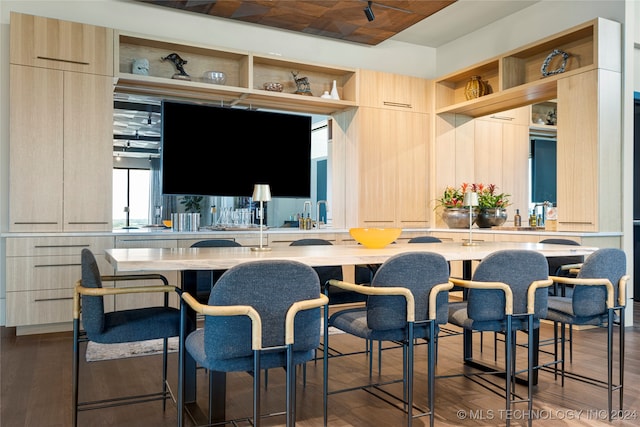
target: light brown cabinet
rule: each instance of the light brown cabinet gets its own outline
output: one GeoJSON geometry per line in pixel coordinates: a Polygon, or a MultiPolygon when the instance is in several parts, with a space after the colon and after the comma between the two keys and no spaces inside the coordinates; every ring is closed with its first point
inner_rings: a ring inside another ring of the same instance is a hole
{"type": "Polygon", "coordinates": [[[108,76],[113,75],[113,30],[108,28],[12,12],[10,16],[11,29],[10,46],[10,63],[76,72],[96,74],[108,76]]]}
{"type": "Polygon", "coordinates": [[[612,212],[611,206],[618,206],[622,198],[621,179],[619,164],[621,153],[619,119],[621,112],[621,102],[620,73],[607,70],[594,70],[558,80],[557,181],[558,213],[558,231],[612,231],[621,229],[621,220],[619,212],[612,212]]]}
{"type": "Polygon", "coordinates": [[[428,134],[428,115],[408,112],[364,107],[360,107],[357,116],[357,125],[359,130],[357,162],[358,166],[358,225],[367,226],[424,227],[428,225],[428,164],[427,160],[428,134]]]}
{"type": "Polygon", "coordinates": [[[9,231],[111,231],[113,99],[112,90],[113,49],[112,30],[88,25],[11,13],[10,116],[10,148],[9,231]]]}
{"type": "MultiPolygon", "coordinates": [[[[73,292],[76,281],[81,278],[80,252],[86,247],[96,254],[101,274],[112,274],[113,270],[104,257],[104,249],[112,247],[113,237],[12,237],[6,239],[6,297],[7,301],[6,326],[15,326],[26,331],[33,328],[36,332],[44,328],[57,328],[68,329],[72,320],[73,292]]],[[[109,310],[114,306],[107,300],[106,309],[109,310]]]]}
{"type": "Polygon", "coordinates": [[[16,65],[11,64],[10,117],[10,184],[9,231],[111,231],[112,105],[111,78],[104,76],[69,72],[16,65]]]}
{"type": "Polygon", "coordinates": [[[359,87],[361,88],[358,105],[368,107],[392,109],[421,113],[425,113],[429,112],[428,98],[428,80],[421,78],[403,75],[366,70],[361,69],[358,74],[360,82],[359,87]]]}

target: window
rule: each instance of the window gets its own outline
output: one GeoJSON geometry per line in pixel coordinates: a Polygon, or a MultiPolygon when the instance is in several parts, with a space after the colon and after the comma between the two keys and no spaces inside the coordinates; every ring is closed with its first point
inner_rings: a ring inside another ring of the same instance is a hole
{"type": "Polygon", "coordinates": [[[151,172],[147,169],[113,168],[113,227],[117,228],[130,227],[134,228],[141,227],[151,224],[150,217],[150,184],[151,172]]]}

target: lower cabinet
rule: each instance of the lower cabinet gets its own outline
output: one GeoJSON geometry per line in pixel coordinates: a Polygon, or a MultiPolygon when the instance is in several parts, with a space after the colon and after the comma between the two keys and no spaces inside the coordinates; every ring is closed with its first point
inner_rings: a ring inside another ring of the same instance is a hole
{"type": "MultiPolygon", "coordinates": [[[[73,290],[76,283],[81,277],[80,252],[85,248],[92,250],[97,257],[101,274],[113,274],[113,270],[104,257],[104,249],[113,247],[113,237],[14,237],[6,239],[6,326],[21,328],[26,332],[32,327],[36,333],[39,327],[61,324],[67,325],[62,329],[70,329],[73,306],[73,290]]],[[[105,309],[109,310],[113,307],[107,302],[105,309]]]]}

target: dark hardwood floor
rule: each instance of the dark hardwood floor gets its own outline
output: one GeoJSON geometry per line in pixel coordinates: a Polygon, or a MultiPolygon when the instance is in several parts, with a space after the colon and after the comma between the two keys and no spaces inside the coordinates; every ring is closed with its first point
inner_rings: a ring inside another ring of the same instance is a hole
{"type": "MultiPolygon", "coordinates": [[[[72,340],[70,332],[16,337],[13,328],[2,328],[1,361],[0,427],[34,426],[69,426],[71,422],[71,374],[72,340]]],[[[626,328],[625,393],[623,418],[608,422],[605,415],[607,406],[606,389],[568,379],[563,388],[550,372],[541,372],[539,383],[534,389],[534,424],[544,423],[551,426],[634,426],[640,424],[640,306],[635,303],[634,326],[626,328]]],[[[461,363],[461,336],[454,336],[440,339],[436,387],[436,426],[505,426],[504,399],[468,377],[447,375],[475,372],[461,363]]],[[[161,362],[160,355],[103,362],[82,363],[80,393],[83,399],[158,390],[161,362]]],[[[337,427],[348,426],[402,426],[407,422],[403,413],[366,392],[354,391],[329,396],[329,425],[337,427]]],[[[164,414],[159,401],[135,405],[81,412],[79,418],[79,426],[176,426],[176,405],[170,401],[164,414]]],[[[602,329],[574,331],[574,352],[572,370],[593,375],[606,380],[606,331],[602,329]]],[[[298,375],[297,425],[313,427],[322,426],[322,363],[308,363],[306,387],[302,385],[302,375],[298,375]]],[[[329,372],[331,388],[367,380],[368,372],[366,355],[331,359],[329,372]]],[[[227,416],[237,418],[251,415],[251,378],[245,374],[231,374],[228,381],[227,416]]],[[[283,370],[271,370],[268,387],[263,393],[263,412],[283,410],[284,400],[283,370]]],[[[416,352],[416,403],[422,406],[426,403],[425,347],[420,345],[416,352]]],[[[400,370],[401,350],[390,349],[383,352],[383,378],[390,378],[400,370]]],[[[330,346],[344,350],[363,349],[365,344],[343,334],[330,336],[330,346]]],[[[494,360],[493,341],[485,334],[482,354],[476,346],[476,356],[490,361],[494,360]]],[[[200,369],[198,378],[199,402],[206,409],[206,373],[200,369]]],[[[525,413],[518,410],[511,414],[511,426],[526,425],[525,413]]],[[[170,384],[175,388],[177,355],[170,355],[170,384]]],[[[284,425],[284,416],[263,419],[266,426],[284,425]]],[[[551,337],[551,327],[543,324],[541,336],[551,337]]],[[[427,417],[414,420],[414,426],[429,425],[427,417]]],[[[542,360],[551,360],[550,356],[542,354],[542,360]]],[[[522,404],[515,409],[527,409],[522,404]]]]}

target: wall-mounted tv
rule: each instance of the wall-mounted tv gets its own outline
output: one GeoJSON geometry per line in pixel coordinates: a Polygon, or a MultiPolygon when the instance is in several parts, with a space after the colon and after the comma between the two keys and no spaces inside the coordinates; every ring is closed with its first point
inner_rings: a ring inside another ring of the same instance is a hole
{"type": "Polygon", "coordinates": [[[273,197],[310,198],[311,160],[311,116],[223,107],[164,100],[162,104],[162,134],[161,175],[162,193],[166,195],[193,195],[247,197],[252,196],[254,183],[269,183],[273,197]]]}

